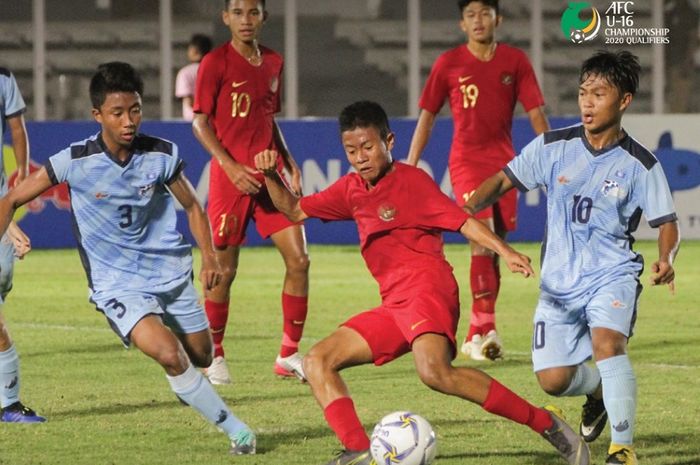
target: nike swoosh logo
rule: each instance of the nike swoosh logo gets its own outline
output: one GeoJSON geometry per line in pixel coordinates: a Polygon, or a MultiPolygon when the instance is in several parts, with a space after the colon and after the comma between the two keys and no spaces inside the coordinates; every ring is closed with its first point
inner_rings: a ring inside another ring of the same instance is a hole
{"type": "Polygon", "coordinates": [[[488,292],[485,292],[474,294],[474,299],[479,299],[490,295],[491,293],[491,291],[486,291],[488,292]]]}
{"type": "Polygon", "coordinates": [[[247,83],[247,79],[246,81],[238,82],[232,82],[232,86],[233,88],[237,88],[247,83]]]}
{"type": "Polygon", "coordinates": [[[460,84],[461,83],[465,82],[470,79],[471,79],[472,76],[470,75],[468,76],[460,76],[458,79],[460,84]]]}
{"type": "Polygon", "coordinates": [[[428,321],[428,319],[424,319],[420,321],[416,323],[414,323],[411,327],[412,332],[414,330],[419,326],[424,323],[428,321]]]}
{"type": "Polygon", "coordinates": [[[305,322],[305,320],[293,320],[293,324],[296,325],[303,325],[305,322]]]}

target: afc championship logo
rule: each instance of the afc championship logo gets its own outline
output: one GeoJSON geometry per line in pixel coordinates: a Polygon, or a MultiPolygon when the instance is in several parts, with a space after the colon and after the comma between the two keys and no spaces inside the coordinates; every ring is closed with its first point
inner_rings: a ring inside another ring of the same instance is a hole
{"type": "Polygon", "coordinates": [[[588,2],[570,2],[567,8],[562,15],[561,20],[561,28],[564,36],[570,38],[571,41],[578,44],[592,40],[598,35],[601,25],[601,18],[600,14],[596,8],[591,6],[588,2]],[[588,9],[591,13],[591,20],[584,20],[580,18],[582,12],[588,9]]]}

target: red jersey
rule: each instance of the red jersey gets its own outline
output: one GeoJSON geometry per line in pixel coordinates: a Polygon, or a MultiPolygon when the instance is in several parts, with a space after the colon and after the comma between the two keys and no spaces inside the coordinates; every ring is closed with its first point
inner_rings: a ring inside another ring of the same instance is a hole
{"type": "Polygon", "coordinates": [[[531,65],[525,53],[515,47],[498,43],[492,60],[486,62],[479,60],[464,45],[451,49],[438,57],[425,84],[419,103],[419,107],[437,115],[447,98],[454,121],[454,131],[449,160],[450,170],[461,165],[470,165],[470,170],[483,170],[493,174],[505,166],[514,156],[511,134],[512,120],[516,101],[520,101],[526,111],[544,105],[544,100],[531,65]]]}
{"type": "Polygon", "coordinates": [[[440,190],[436,183],[423,170],[398,162],[394,162],[394,169],[378,182],[373,189],[368,190],[365,181],[356,173],[345,175],[324,191],[302,198],[300,206],[308,216],[326,220],[354,220],[357,224],[360,240],[361,252],[369,270],[379,284],[382,300],[385,304],[404,301],[417,293],[429,292],[430,287],[456,285],[451,267],[444,257],[442,231],[458,231],[469,216],[440,190]]]}
{"type": "Polygon", "coordinates": [[[283,57],[265,46],[259,46],[262,58],[262,65],[254,66],[234,49],[229,41],[208,53],[201,61],[197,75],[193,108],[194,112],[207,114],[218,139],[231,156],[239,163],[254,167],[254,156],[265,149],[276,149],[273,134],[274,114],[280,110],[280,92],[283,57]]]}

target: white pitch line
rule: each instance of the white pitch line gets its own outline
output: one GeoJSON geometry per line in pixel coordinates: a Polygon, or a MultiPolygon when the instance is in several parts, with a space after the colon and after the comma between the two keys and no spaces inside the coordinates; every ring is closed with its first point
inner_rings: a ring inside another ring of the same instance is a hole
{"type": "Polygon", "coordinates": [[[112,331],[108,328],[100,327],[88,327],[78,326],[64,325],[60,325],[37,323],[10,323],[11,328],[45,329],[52,330],[75,331],[98,332],[108,332],[112,331]]]}

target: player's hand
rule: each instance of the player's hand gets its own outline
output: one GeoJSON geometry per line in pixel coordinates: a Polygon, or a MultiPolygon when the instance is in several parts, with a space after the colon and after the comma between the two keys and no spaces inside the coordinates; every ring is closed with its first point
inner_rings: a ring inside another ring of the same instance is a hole
{"type": "Polygon", "coordinates": [[[514,250],[511,250],[510,252],[502,257],[506,263],[511,272],[523,274],[525,278],[535,275],[533,268],[531,266],[531,260],[528,256],[521,254],[514,250]]]}
{"type": "Polygon", "coordinates": [[[7,235],[11,242],[14,248],[14,254],[17,258],[21,259],[31,251],[31,243],[28,237],[13,220],[9,225],[7,231],[7,235]]]}
{"type": "Polygon", "coordinates": [[[260,182],[253,176],[257,173],[255,169],[243,164],[231,160],[231,161],[222,165],[222,167],[230,180],[240,191],[246,194],[253,195],[259,193],[261,186],[260,182]]]}
{"type": "Polygon", "coordinates": [[[671,264],[667,261],[657,261],[652,264],[651,268],[652,274],[650,278],[650,284],[653,286],[663,284],[668,284],[670,292],[675,294],[675,286],[674,282],[675,276],[675,272],[671,264]]]}
{"type": "Polygon", "coordinates": [[[255,165],[258,171],[263,173],[267,177],[271,177],[276,175],[278,167],[277,160],[278,155],[277,151],[267,149],[255,155],[255,165]]]}
{"type": "Polygon", "coordinates": [[[217,286],[222,281],[223,273],[219,263],[212,251],[212,254],[202,254],[202,265],[199,276],[200,281],[205,289],[206,290],[210,290],[217,286]]]}

